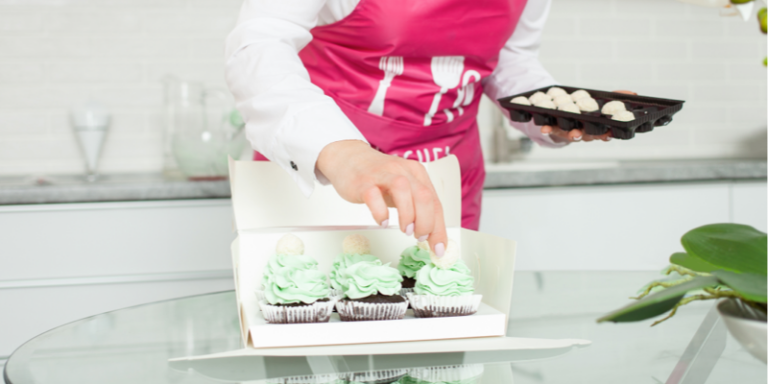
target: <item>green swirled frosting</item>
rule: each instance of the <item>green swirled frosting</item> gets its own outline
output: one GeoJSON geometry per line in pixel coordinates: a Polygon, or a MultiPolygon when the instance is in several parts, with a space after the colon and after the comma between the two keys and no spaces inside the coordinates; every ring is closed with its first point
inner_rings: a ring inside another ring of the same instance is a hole
{"type": "Polygon", "coordinates": [[[335,258],[330,271],[330,280],[332,288],[343,290],[344,288],[345,279],[341,272],[350,266],[362,261],[377,263],[377,265],[381,265],[381,261],[375,256],[368,254],[346,254],[344,253],[339,255],[335,258]]]}
{"type": "Polygon", "coordinates": [[[318,269],[318,262],[313,257],[305,255],[282,255],[278,254],[271,257],[266,266],[263,281],[266,281],[268,275],[273,273],[276,270],[287,267],[298,269],[318,269]]]}
{"type": "Polygon", "coordinates": [[[469,269],[463,261],[459,260],[447,269],[442,269],[437,267],[433,264],[429,264],[420,269],[416,275],[416,283],[414,287],[414,292],[419,295],[454,296],[468,295],[474,292],[473,286],[474,280],[469,269]]]}
{"type": "Polygon", "coordinates": [[[395,268],[390,267],[389,264],[382,265],[377,258],[377,262],[369,261],[362,261],[354,264],[341,271],[344,282],[343,290],[346,296],[352,299],[356,299],[371,296],[378,293],[389,296],[400,293],[402,278],[395,268]]]}
{"type": "Polygon", "coordinates": [[[417,272],[424,266],[430,262],[430,255],[429,251],[423,249],[418,246],[413,246],[406,249],[402,252],[400,261],[397,268],[399,273],[403,276],[413,279],[417,272]]]}
{"type": "Polygon", "coordinates": [[[270,304],[312,303],[329,295],[329,286],[325,274],[318,270],[318,263],[313,257],[305,255],[283,255],[279,254],[270,258],[266,266],[262,281],[265,297],[270,304]]]}

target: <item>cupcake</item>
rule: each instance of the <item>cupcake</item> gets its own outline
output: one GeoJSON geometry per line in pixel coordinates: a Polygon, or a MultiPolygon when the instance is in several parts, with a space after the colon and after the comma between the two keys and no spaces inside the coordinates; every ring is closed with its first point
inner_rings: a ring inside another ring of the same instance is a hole
{"type": "Polygon", "coordinates": [[[338,264],[335,268],[334,281],[341,290],[344,298],[336,303],[336,309],[342,321],[391,320],[400,319],[404,317],[408,304],[407,300],[400,294],[402,278],[397,270],[393,268],[371,255],[367,240],[362,235],[351,235],[344,240],[344,253],[337,258],[338,264]],[[376,260],[357,260],[357,256],[364,255],[374,257],[376,260]]]}
{"type": "Polygon", "coordinates": [[[369,241],[365,236],[357,234],[346,236],[341,245],[343,250],[334,260],[330,272],[331,296],[343,296],[343,290],[345,279],[340,272],[352,265],[362,261],[372,262],[381,265],[381,261],[377,257],[370,254],[370,245],[369,241]]]}
{"type": "Polygon", "coordinates": [[[473,384],[478,382],[482,377],[484,370],[484,364],[470,364],[468,365],[461,365],[434,367],[418,368],[413,369],[409,372],[408,377],[410,379],[409,383],[421,384],[434,383],[450,383],[473,384]]]}
{"type": "Polygon", "coordinates": [[[408,292],[413,292],[413,288],[416,283],[415,277],[417,272],[423,267],[430,262],[430,252],[429,243],[425,241],[426,242],[420,242],[416,245],[405,249],[401,254],[399,263],[397,269],[403,278],[401,294],[406,296],[408,292]]]}
{"type": "Polygon", "coordinates": [[[257,293],[262,313],[267,322],[280,324],[291,323],[304,323],[325,322],[329,321],[332,309],[337,299],[329,296],[330,290],[325,274],[318,270],[316,261],[312,257],[303,255],[304,249],[303,242],[296,236],[289,234],[283,237],[278,243],[275,254],[268,262],[262,279],[263,291],[257,293]]]}
{"type": "Polygon", "coordinates": [[[431,252],[431,263],[421,268],[416,275],[416,282],[413,293],[406,294],[416,317],[422,318],[427,317],[439,317],[462,316],[474,314],[478,309],[483,295],[475,295],[473,287],[474,281],[470,270],[460,258],[460,251],[458,246],[453,240],[449,240],[444,256],[439,259],[431,252]]]}
{"type": "Polygon", "coordinates": [[[403,369],[388,369],[390,370],[371,371],[351,373],[346,374],[347,384],[377,384],[404,383],[400,380],[407,377],[407,371],[403,369]]]}
{"type": "Polygon", "coordinates": [[[320,374],[322,375],[301,376],[285,377],[283,378],[271,379],[266,382],[269,384],[347,384],[348,381],[337,374],[320,374]]]}

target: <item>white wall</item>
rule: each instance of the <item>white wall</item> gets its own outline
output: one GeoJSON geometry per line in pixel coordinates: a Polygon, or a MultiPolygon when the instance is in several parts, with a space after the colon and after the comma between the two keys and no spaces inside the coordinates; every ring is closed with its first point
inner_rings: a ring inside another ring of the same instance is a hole
{"type": "MultiPolygon", "coordinates": [[[[161,170],[162,97],[160,79],[168,72],[213,85],[223,85],[223,39],[233,26],[242,0],[172,0],[154,1],[122,0],[0,0],[0,175],[40,173],[78,173],[84,168],[67,120],[68,108],[90,96],[106,104],[114,115],[114,123],[104,151],[101,168],[105,172],[148,172],[161,170]]],[[[554,0],[544,36],[541,59],[561,83],[601,89],[628,88],[644,94],[688,100],[684,110],[672,125],[629,142],[578,144],[562,150],[534,149],[531,159],[569,158],[643,158],[738,157],[764,155],[766,124],[766,70],[759,64],[766,51],[766,41],[753,19],[746,23],[737,18],[719,18],[717,10],[693,7],[673,0],[554,0]]]]}

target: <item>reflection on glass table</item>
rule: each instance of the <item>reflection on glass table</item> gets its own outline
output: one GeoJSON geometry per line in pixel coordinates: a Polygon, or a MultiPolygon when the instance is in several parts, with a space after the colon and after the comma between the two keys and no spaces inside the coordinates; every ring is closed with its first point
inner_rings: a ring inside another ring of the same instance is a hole
{"type": "Polygon", "coordinates": [[[168,362],[173,358],[211,354],[242,348],[234,292],[223,292],[143,305],[107,313],[64,325],[34,338],[14,352],[5,366],[5,381],[10,384],[85,383],[214,383],[229,382],[276,383],[506,383],[690,383],[693,377],[708,383],[766,383],[766,366],[752,357],[734,340],[724,333],[706,332],[717,318],[710,315],[713,302],[687,306],[673,319],[653,328],[650,321],[624,324],[595,324],[595,318],[627,302],[626,295],[641,287],[657,274],[645,272],[517,272],[515,276],[511,315],[507,334],[511,336],[556,339],[580,338],[593,341],[588,348],[541,351],[521,351],[505,354],[449,353],[361,356],[240,357],[198,361],[168,362]]]}

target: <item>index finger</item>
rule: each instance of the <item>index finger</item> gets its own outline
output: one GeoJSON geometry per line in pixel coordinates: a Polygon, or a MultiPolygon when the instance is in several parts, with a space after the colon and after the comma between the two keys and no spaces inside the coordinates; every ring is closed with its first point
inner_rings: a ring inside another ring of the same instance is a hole
{"type": "Polygon", "coordinates": [[[430,247],[435,253],[438,258],[442,258],[444,254],[448,240],[443,211],[442,206],[439,200],[435,198],[434,203],[434,212],[435,218],[433,231],[429,235],[428,242],[429,240],[430,247]]]}
{"type": "Polygon", "coordinates": [[[430,247],[438,257],[442,257],[444,253],[448,238],[446,228],[443,209],[440,201],[435,190],[431,180],[426,171],[422,167],[421,172],[414,172],[417,180],[425,186],[429,188],[432,194],[432,209],[423,209],[422,212],[430,212],[433,218],[432,222],[430,224],[431,228],[431,232],[428,233],[428,240],[430,247]]]}

